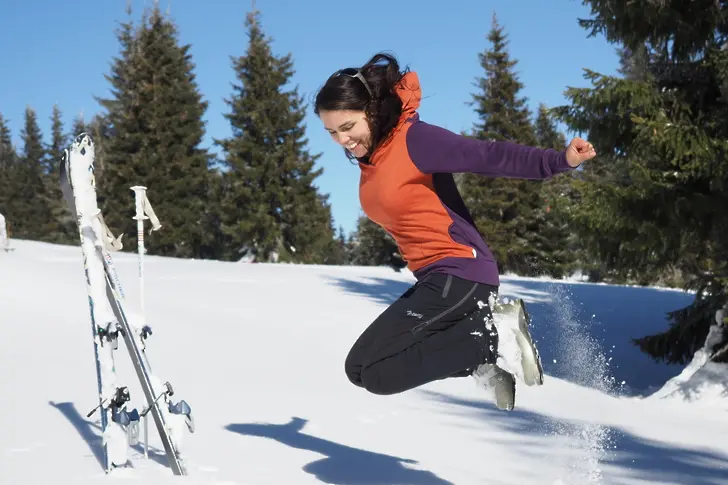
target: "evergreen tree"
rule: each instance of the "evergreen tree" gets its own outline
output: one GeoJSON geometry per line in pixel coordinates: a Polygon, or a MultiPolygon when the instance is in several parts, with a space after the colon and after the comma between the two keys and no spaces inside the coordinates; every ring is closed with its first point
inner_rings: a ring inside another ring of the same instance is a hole
{"type": "Polygon", "coordinates": [[[67,209],[60,189],[59,178],[60,161],[64,151],[68,147],[69,137],[63,130],[62,115],[58,106],[54,104],[51,119],[51,142],[47,149],[46,171],[47,175],[45,179],[48,198],[47,202],[51,212],[52,222],[51,232],[48,236],[48,241],[58,243],[75,243],[78,239],[77,228],[74,217],[67,209]]]}
{"type": "Polygon", "coordinates": [[[336,250],[332,253],[335,255],[332,259],[332,264],[343,265],[347,265],[351,264],[350,243],[344,231],[343,227],[340,226],[338,236],[335,242],[336,250]]]}
{"type": "MultiPolygon", "coordinates": [[[[64,150],[67,146],[69,140],[63,129],[62,114],[58,105],[53,105],[51,119],[51,142],[47,149],[47,153],[48,157],[46,161],[46,171],[52,178],[56,179],[59,172],[59,162],[64,150]]],[[[60,196],[60,188],[58,192],[60,196]]],[[[55,185],[58,186],[57,182],[55,185]]]]}
{"type": "Polygon", "coordinates": [[[20,185],[15,182],[17,175],[18,157],[12,142],[12,137],[11,132],[4,117],[0,113],[0,213],[5,216],[7,224],[14,227],[15,213],[15,206],[17,202],[15,189],[20,185]]]}
{"type": "Polygon", "coordinates": [[[670,326],[666,332],[635,340],[652,358],[685,363],[703,343],[716,312],[728,299],[728,211],[716,209],[728,206],[728,144],[724,135],[728,129],[728,54],[724,47],[728,8],[721,3],[703,1],[700,6],[672,0],[661,2],[614,0],[590,0],[592,18],[580,22],[594,34],[602,33],[611,41],[622,45],[628,54],[624,79],[585,71],[593,87],[567,91],[572,106],[559,107],[559,117],[576,131],[586,133],[600,155],[591,168],[594,174],[580,189],[582,201],[578,227],[591,239],[607,270],[645,285],[678,272],[686,287],[697,291],[692,305],[669,314],[670,326]]]}
{"type": "MultiPolygon", "coordinates": [[[[570,226],[570,215],[578,201],[575,192],[572,188],[575,172],[570,172],[553,177],[542,184],[541,197],[543,204],[538,205],[534,211],[534,216],[538,221],[539,230],[531,237],[538,238],[537,246],[544,248],[542,259],[540,265],[543,271],[554,277],[564,277],[574,270],[576,262],[581,255],[580,239],[574,236],[570,226]]],[[[567,144],[564,134],[558,131],[550,112],[544,104],[540,104],[535,124],[535,130],[538,147],[563,151],[567,144]]]]}
{"type": "Polygon", "coordinates": [[[649,79],[650,74],[648,65],[649,61],[649,53],[645,45],[643,44],[637,46],[634,50],[627,47],[622,46],[618,49],[618,53],[620,64],[618,71],[624,79],[635,80],[641,80],[645,81],[649,79]]]}
{"type": "Polygon", "coordinates": [[[226,249],[224,257],[237,260],[247,249],[260,261],[284,261],[319,263],[324,261],[335,237],[327,195],[319,194],[314,183],[323,170],[313,167],[320,155],[312,155],[307,151],[304,124],[305,108],[297,88],[285,89],[294,71],[291,54],[280,57],[274,56],[260,25],[259,12],[255,10],[246,16],[249,42],[246,54],[233,59],[236,80],[231,97],[227,101],[231,111],[225,115],[232,128],[232,137],[216,141],[223,151],[219,215],[226,249]]]}
{"type": "Polygon", "coordinates": [[[208,209],[204,214],[203,227],[207,230],[208,238],[205,247],[205,257],[215,259],[230,259],[225,257],[226,246],[228,241],[222,230],[222,225],[220,211],[222,197],[223,183],[223,175],[219,167],[213,166],[210,171],[208,179],[208,209]]]}
{"type": "MultiPolygon", "coordinates": [[[[350,264],[349,245],[345,234],[342,227],[339,227],[338,236],[330,240],[327,248],[325,248],[324,258],[322,262],[329,265],[346,265],[350,264]]],[[[332,232],[334,225],[333,216],[331,222],[332,232]]]]}
{"type": "Polygon", "coordinates": [[[81,130],[77,133],[86,132],[92,136],[95,146],[95,158],[94,171],[99,180],[104,180],[105,167],[107,163],[106,150],[109,139],[113,136],[114,132],[106,115],[96,113],[89,123],[83,123],[83,119],[77,121],[76,129],[81,130]]]}
{"type": "MultiPolygon", "coordinates": [[[[74,119],[72,123],[71,131],[67,135],[67,139],[69,142],[81,133],[88,132],[88,127],[85,122],[83,114],[82,113],[77,115],[74,119]]],[[[93,142],[96,142],[95,138],[93,142]]]]}
{"type": "Polygon", "coordinates": [[[52,218],[47,189],[46,172],[47,164],[42,132],[38,125],[35,111],[28,106],[25,111],[25,120],[24,127],[21,132],[21,138],[23,145],[23,154],[19,157],[15,175],[12,181],[11,195],[15,237],[33,240],[50,240],[53,229],[52,218]]]}
{"type": "MultiPolygon", "coordinates": [[[[567,142],[564,134],[558,131],[554,120],[550,112],[545,104],[540,103],[535,125],[535,133],[538,145],[543,148],[552,148],[558,150],[564,150],[567,142]]],[[[558,178],[554,178],[556,181],[558,178]]]]}
{"type": "Polygon", "coordinates": [[[351,260],[353,265],[372,266],[377,266],[386,265],[392,267],[395,271],[399,271],[406,266],[406,262],[404,261],[394,240],[384,229],[372,221],[367,216],[363,215],[358,220],[356,230],[352,236],[351,241],[351,260]]]}
{"type": "Polygon", "coordinates": [[[200,145],[204,135],[203,114],[207,106],[198,90],[188,45],[179,45],[177,27],[155,7],[145,11],[139,26],[124,22],[117,33],[121,49],[120,57],[114,59],[110,74],[106,76],[112,87],[110,99],[99,99],[106,112],[89,126],[96,131],[100,152],[97,161],[101,169],[97,177],[100,205],[103,209],[106,221],[114,235],[125,234],[125,248],[136,248],[136,222],[131,218],[135,215],[133,185],[147,186],[147,194],[163,226],[162,230],[147,236],[149,253],[181,257],[205,257],[212,237],[204,225],[208,196],[208,165],[210,156],[200,145]]]}
{"type": "MultiPolygon", "coordinates": [[[[465,203],[469,208],[475,222],[495,256],[502,272],[514,272],[527,275],[537,274],[549,268],[544,264],[549,256],[549,249],[539,235],[539,213],[546,207],[540,197],[541,182],[528,180],[485,177],[481,175],[464,174],[460,179],[460,187],[465,203]]],[[[507,36],[494,15],[491,29],[487,37],[491,45],[489,49],[478,55],[485,74],[478,82],[479,92],[473,95],[473,103],[480,120],[475,124],[472,136],[482,140],[505,140],[535,146],[537,141],[535,132],[530,120],[531,114],[527,106],[527,98],[519,95],[523,86],[514,71],[517,61],[511,59],[507,50],[508,44],[507,36]]]]}

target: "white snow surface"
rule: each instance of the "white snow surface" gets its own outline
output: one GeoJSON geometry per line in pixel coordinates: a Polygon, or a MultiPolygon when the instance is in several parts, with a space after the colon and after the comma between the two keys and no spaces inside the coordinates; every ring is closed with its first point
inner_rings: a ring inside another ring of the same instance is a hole
{"type": "MultiPolygon", "coordinates": [[[[15,240],[16,252],[0,254],[0,484],[244,484],[437,485],[728,484],[728,369],[712,362],[691,376],[689,367],[668,369],[638,360],[614,362],[611,345],[594,337],[599,327],[612,340],[631,327],[630,337],[652,333],[635,322],[623,325],[630,315],[644,314],[645,299],[614,298],[605,284],[588,288],[605,310],[595,313],[569,292],[572,282],[547,282],[536,288],[525,279],[503,277],[500,297],[524,298],[534,319],[534,330],[549,328],[538,340],[547,374],[543,387],[518,386],[515,411],[499,411],[471,378],[446,379],[394,396],[373,396],[349,383],[342,369],[348,350],[361,331],[413,281],[412,274],[380,268],[247,264],[145,257],[145,318],[155,331],[147,344],[154,373],[174,386],[174,400],[184,399],[191,405],[197,432],[185,436],[183,451],[189,472],[188,477],[173,477],[151,421],[149,460],[139,445],[130,451],[133,466],[105,475],[100,464],[99,422],[85,415],[98,403],[90,321],[80,247],[15,240]],[[620,373],[642,379],[643,394],[619,392],[620,373]],[[646,373],[664,372],[675,378],[684,370],[684,379],[676,378],[660,393],[646,373]]],[[[113,254],[126,293],[128,313],[138,312],[139,288],[136,253],[113,254]]],[[[116,359],[119,377],[132,391],[132,405],[141,409],[145,404],[122,341],[116,359]]],[[[616,349],[633,347],[626,336],[616,349]]],[[[650,291],[626,287],[627,292],[650,291]]],[[[670,307],[681,308],[685,298],[670,307]]]]}

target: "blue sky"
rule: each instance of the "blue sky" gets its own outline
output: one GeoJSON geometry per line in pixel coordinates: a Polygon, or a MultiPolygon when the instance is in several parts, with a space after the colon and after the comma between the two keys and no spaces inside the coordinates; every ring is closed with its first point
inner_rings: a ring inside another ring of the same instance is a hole
{"type": "MultiPolygon", "coordinates": [[[[486,37],[494,12],[509,36],[511,56],[518,60],[517,71],[533,110],[540,101],[550,106],[565,103],[564,90],[570,86],[588,86],[581,69],[586,68],[607,74],[616,72],[618,64],[615,48],[600,37],[587,39],[587,32],[579,27],[576,19],[588,17],[590,11],[576,0],[475,0],[402,2],[371,0],[360,4],[330,0],[256,0],[256,7],[262,12],[262,24],[276,55],[292,53],[296,72],[292,80],[308,102],[331,72],[343,67],[362,65],[374,53],[384,50],[394,53],[402,64],[419,73],[424,98],[420,113],[424,120],[457,132],[469,129],[477,118],[469,105],[476,78],[482,74],[477,55],[488,46],[486,37]]],[[[74,117],[83,111],[87,120],[100,109],[93,96],[107,96],[109,86],[104,77],[119,47],[114,33],[118,22],[126,19],[125,8],[128,0],[76,0],[72,5],[50,0],[18,1],[0,0],[0,46],[4,46],[2,63],[5,70],[0,79],[0,109],[18,142],[26,105],[36,109],[44,136],[49,134],[52,105],[58,103],[68,129],[74,117]]],[[[210,105],[205,116],[207,134],[204,145],[211,146],[211,139],[227,136],[230,130],[223,116],[234,77],[230,57],[243,54],[248,44],[243,21],[251,1],[213,0],[206,2],[189,0],[163,1],[158,4],[168,11],[179,28],[181,42],[190,45],[200,90],[210,105]]],[[[317,163],[325,170],[317,183],[322,192],[329,194],[336,223],[347,232],[353,230],[360,211],[358,196],[359,169],[350,163],[328,136],[308,104],[307,131],[310,151],[323,154],[317,163]]],[[[135,19],[153,1],[130,1],[135,19]]],[[[149,198],[153,201],[153,181],[139,181],[149,186],[149,198]]]]}

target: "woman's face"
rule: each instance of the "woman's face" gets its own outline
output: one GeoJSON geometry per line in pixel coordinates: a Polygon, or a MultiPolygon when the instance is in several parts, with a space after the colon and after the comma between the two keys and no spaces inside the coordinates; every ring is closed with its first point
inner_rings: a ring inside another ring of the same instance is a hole
{"type": "Polygon", "coordinates": [[[371,145],[371,133],[364,111],[341,110],[327,111],[321,110],[319,116],[325,128],[330,134],[335,142],[347,149],[355,158],[363,158],[367,153],[371,145]]]}

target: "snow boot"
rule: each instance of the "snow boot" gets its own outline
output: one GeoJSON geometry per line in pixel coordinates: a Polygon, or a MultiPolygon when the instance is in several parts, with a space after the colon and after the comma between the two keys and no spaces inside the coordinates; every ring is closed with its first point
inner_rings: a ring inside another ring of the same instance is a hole
{"type": "Polygon", "coordinates": [[[499,409],[509,411],[513,409],[515,404],[515,380],[513,375],[494,364],[485,363],[479,366],[472,374],[479,386],[483,388],[491,394],[495,401],[496,405],[499,409]]]}
{"type": "Polygon", "coordinates": [[[526,385],[530,386],[543,384],[544,380],[542,363],[538,351],[529,331],[529,316],[521,299],[516,299],[506,303],[497,303],[493,309],[494,321],[500,340],[498,360],[502,368],[521,378],[526,385]],[[512,354],[502,351],[504,340],[509,340],[511,344],[515,343],[516,352],[512,354]]]}

